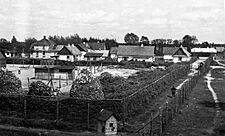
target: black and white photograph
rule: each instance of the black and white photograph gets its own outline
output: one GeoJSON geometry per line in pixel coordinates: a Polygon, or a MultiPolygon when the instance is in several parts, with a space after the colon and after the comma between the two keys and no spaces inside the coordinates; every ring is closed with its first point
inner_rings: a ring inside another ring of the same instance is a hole
{"type": "Polygon", "coordinates": [[[225,136],[225,0],[0,0],[0,129],[0,136],[225,136]]]}

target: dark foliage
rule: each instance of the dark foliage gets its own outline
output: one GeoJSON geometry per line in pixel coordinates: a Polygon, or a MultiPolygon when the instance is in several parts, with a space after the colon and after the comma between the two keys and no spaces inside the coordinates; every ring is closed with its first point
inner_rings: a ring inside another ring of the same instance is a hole
{"type": "Polygon", "coordinates": [[[29,90],[28,95],[45,96],[50,96],[52,92],[51,87],[47,86],[47,85],[40,81],[36,81],[38,82],[32,82],[29,86],[29,90]]]}
{"type": "Polygon", "coordinates": [[[84,99],[95,100],[99,100],[104,99],[104,95],[102,91],[102,87],[98,78],[95,78],[88,70],[84,69],[82,69],[77,78],[73,81],[73,84],[70,91],[70,96],[76,98],[84,99]]]}
{"type": "Polygon", "coordinates": [[[20,79],[15,76],[12,72],[8,71],[6,71],[0,70],[0,93],[19,93],[21,89],[21,84],[22,86],[20,79]]]}

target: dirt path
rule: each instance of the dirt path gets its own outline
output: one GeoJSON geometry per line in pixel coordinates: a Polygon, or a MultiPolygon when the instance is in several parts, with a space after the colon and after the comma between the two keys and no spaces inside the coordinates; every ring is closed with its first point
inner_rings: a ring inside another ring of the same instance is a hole
{"type": "Polygon", "coordinates": [[[172,120],[171,126],[169,126],[164,134],[166,136],[177,136],[175,135],[184,136],[221,136],[225,135],[225,125],[224,123],[225,119],[225,115],[224,111],[225,107],[225,83],[224,85],[225,79],[225,74],[221,74],[225,72],[225,67],[218,63],[221,66],[212,66],[210,70],[206,76],[201,78],[192,92],[189,100],[184,107],[180,111],[180,115],[179,113],[173,121],[172,120]]]}

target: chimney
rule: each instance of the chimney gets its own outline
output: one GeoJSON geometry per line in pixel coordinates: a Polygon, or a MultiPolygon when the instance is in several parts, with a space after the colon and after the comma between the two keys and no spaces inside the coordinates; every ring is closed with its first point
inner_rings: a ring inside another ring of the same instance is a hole
{"type": "Polygon", "coordinates": [[[45,36],[42,38],[46,39],[46,36],[45,36]]]}

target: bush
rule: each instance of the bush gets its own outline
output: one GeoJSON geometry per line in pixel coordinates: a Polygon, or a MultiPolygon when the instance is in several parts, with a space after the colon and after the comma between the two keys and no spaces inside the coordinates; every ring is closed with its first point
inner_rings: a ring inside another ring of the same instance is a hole
{"type": "Polygon", "coordinates": [[[51,91],[52,93],[51,89],[52,88],[46,85],[42,82],[40,81],[36,81],[38,82],[32,82],[29,87],[29,90],[28,95],[32,95],[43,96],[51,96],[51,91]]]}
{"type": "Polygon", "coordinates": [[[79,73],[79,74],[77,78],[73,83],[73,84],[70,91],[70,96],[73,97],[82,99],[97,100],[104,99],[104,93],[102,91],[102,87],[98,78],[95,78],[88,70],[84,69],[79,73]]]}
{"type": "Polygon", "coordinates": [[[19,93],[21,89],[21,83],[20,79],[15,76],[12,72],[0,70],[0,93],[19,93]]]}

